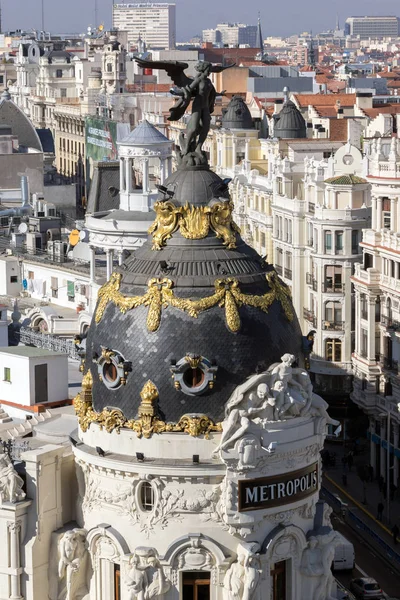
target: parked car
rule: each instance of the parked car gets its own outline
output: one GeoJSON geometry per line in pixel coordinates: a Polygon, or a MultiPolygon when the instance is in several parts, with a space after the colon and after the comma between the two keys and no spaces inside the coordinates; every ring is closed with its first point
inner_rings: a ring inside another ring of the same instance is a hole
{"type": "Polygon", "coordinates": [[[355,565],[355,553],[353,544],[349,541],[341,534],[337,531],[337,535],[341,540],[339,544],[335,548],[335,552],[332,567],[333,571],[346,570],[352,570],[355,565]]]}
{"type": "Polygon", "coordinates": [[[380,600],[384,598],[382,589],[376,580],[372,578],[368,578],[364,577],[364,578],[353,579],[350,584],[350,589],[358,599],[380,600]]]}

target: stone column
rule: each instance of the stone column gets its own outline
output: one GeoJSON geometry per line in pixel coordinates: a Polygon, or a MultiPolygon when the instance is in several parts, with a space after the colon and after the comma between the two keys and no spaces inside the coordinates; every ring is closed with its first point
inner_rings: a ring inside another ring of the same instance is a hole
{"type": "Polygon", "coordinates": [[[377,198],[376,224],[376,228],[379,232],[382,228],[382,198],[380,197],[377,198]]]}
{"type": "Polygon", "coordinates": [[[397,215],[396,232],[399,233],[400,231],[400,198],[397,198],[397,215]]]}
{"type": "Polygon", "coordinates": [[[376,298],[374,297],[368,296],[368,357],[368,361],[374,361],[376,353],[375,348],[375,314],[376,298]]]}
{"type": "Polygon", "coordinates": [[[112,274],[113,270],[113,250],[111,249],[107,249],[106,252],[107,273],[107,280],[109,280],[112,274]]]}
{"type": "Polygon", "coordinates": [[[10,568],[10,586],[11,590],[10,600],[22,600],[20,584],[20,542],[19,540],[21,528],[21,523],[18,521],[8,523],[8,530],[10,542],[10,556],[9,560],[10,568]]]}
{"type": "Polygon", "coordinates": [[[245,144],[245,160],[246,162],[249,161],[249,150],[250,140],[248,139],[246,139],[245,144]]]}
{"type": "MultiPolygon", "coordinates": [[[[356,290],[355,293],[355,323],[360,323],[360,292],[356,290]]],[[[356,354],[360,354],[361,350],[361,329],[360,327],[356,327],[355,344],[355,352],[356,354]]]]}
{"type": "Polygon", "coordinates": [[[95,250],[96,250],[94,246],[90,246],[90,283],[91,283],[95,282],[96,276],[95,278],[96,264],[96,257],[95,250]]]}
{"type": "Polygon", "coordinates": [[[166,159],[162,158],[160,160],[160,183],[163,184],[166,178],[165,174],[166,164],[166,159]]]}
{"type": "Polygon", "coordinates": [[[123,250],[119,250],[118,253],[118,265],[121,266],[122,266],[123,262],[123,250]]]}
{"type": "Polygon", "coordinates": [[[125,164],[125,160],[122,156],[120,159],[120,191],[124,191],[125,187],[125,179],[124,174],[125,164]]]}
{"type": "Polygon", "coordinates": [[[232,165],[233,169],[236,165],[237,163],[237,141],[233,136],[232,141],[232,165]]]}
{"type": "Polygon", "coordinates": [[[143,161],[143,175],[142,173],[143,181],[142,185],[143,189],[143,192],[147,193],[149,190],[149,160],[150,159],[146,158],[143,161]]]}
{"type": "Polygon", "coordinates": [[[126,189],[127,193],[133,192],[132,191],[132,159],[128,157],[125,161],[126,169],[126,189]]]}

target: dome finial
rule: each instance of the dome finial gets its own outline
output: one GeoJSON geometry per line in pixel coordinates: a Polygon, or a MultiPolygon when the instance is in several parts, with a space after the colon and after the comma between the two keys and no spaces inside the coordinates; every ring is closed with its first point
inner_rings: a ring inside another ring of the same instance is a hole
{"type": "Polygon", "coordinates": [[[284,104],[286,104],[289,100],[289,96],[290,90],[286,85],[283,90],[284,98],[284,104]]]}

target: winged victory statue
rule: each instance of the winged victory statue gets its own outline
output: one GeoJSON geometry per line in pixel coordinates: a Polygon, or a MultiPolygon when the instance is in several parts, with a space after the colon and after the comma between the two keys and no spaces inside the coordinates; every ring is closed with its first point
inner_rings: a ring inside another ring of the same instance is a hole
{"type": "Polygon", "coordinates": [[[192,113],[185,132],[180,135],[180,153],[181,163],[188,166],[207,164],[207,158],[202,149],[211,125],[211,115],[214,110],[216,97],[224,93],[218,94],[209,77],[211,73],[219,73],[228,68],[234,66],[234,64],[228,66],[214,65],[207,61],[199,61],[195,67],[197,74],[194,78],[188,76],[183,72],[190,66],[186,63],[177,61],[155,61],[136,58],[136,62],[143,68],[158,69],[166,71],[176,87],[170,89],[171,93],[180,99],[170,108],[169,121],[177,121],[184,115],[192,100],[192,113]]]}

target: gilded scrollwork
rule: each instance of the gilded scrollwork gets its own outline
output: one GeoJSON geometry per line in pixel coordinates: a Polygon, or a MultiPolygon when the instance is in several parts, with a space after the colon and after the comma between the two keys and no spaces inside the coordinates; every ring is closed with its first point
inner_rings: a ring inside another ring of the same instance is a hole
{"type": "Polygon", "coordinates": [[[138,418],[128,420],[120,409],[105,408],[99,412],[94,411],[92,403],[92,391],[93,379],[89,370],[85,375],[82,382],[82,391],[74,398],[74,406],[81,430],[86,433],[92,423],[97,424],[101,429],[105,429],[108,433],[115,431],[119,433],[122,428],[130,429],[136,432],[137,436],[148,438],[154,433],[177,432],[186,433],[195,437],[203,435],[208,439],[211,432],[222,432],[221,424],[216,424],[205,415],[183,415],[178,423],[166,423],[158,418],[154,404],[158,397],[158,391],[155,385],[150,381],[145,384],[141,393],[141,403],[138,410],[138,418]]]}
{"type": "Polygon", "coordinates": [[[173,282],[167,278],[160,279],[154,278],[149,280],[148,289],[143,296],[126,297],[119,291],[121,282],[121,274],[113,273],[110,279],[99,291],[99,299],[95,314],[96,323],[100,322],[107,306],[111,302],[119,308],[122,313],[139,306],[148,306],[147,327],[150,332],[158,331],[161,321],[162,309],[170,306],[186,312],[193,318],[197,318],[200,313],[216,306],[225,308],[225,317],[228,328],[235,333],[239,331],[241,324],[239,309],[242,305],[257,308],[267,313],[270,307],[275,300],[280,303],[288,320],[292,321],[294,317],[289,288],[279,280],[275,272],[271,272],[265,275],[271,290],[260,296],[247,294],[240,291],[239,282],[234,278],[219,279],[215,280],[215,294],[196,300],[192,300],[176,296],[173,290],[173,282]]]}
{"type": "Polygon", "coordinates": [[[210,206],[195,206],[188,203],[184,206],[176,206],[172,201],[160,201],[155,203],[154,208],[156,215],[155,221],[148,230],[149,234],[153,236],[153,250],[160,250],[178,229],[183,237],[194,240],[206,238],[210,229],[216,233],[216,237],[223,240],[223,244],[230,249],[236,248],[236,233],[240,233],[240,229],[234,222],[232,217],[233,203],[228,200],[217,200],[210,206]]]}

